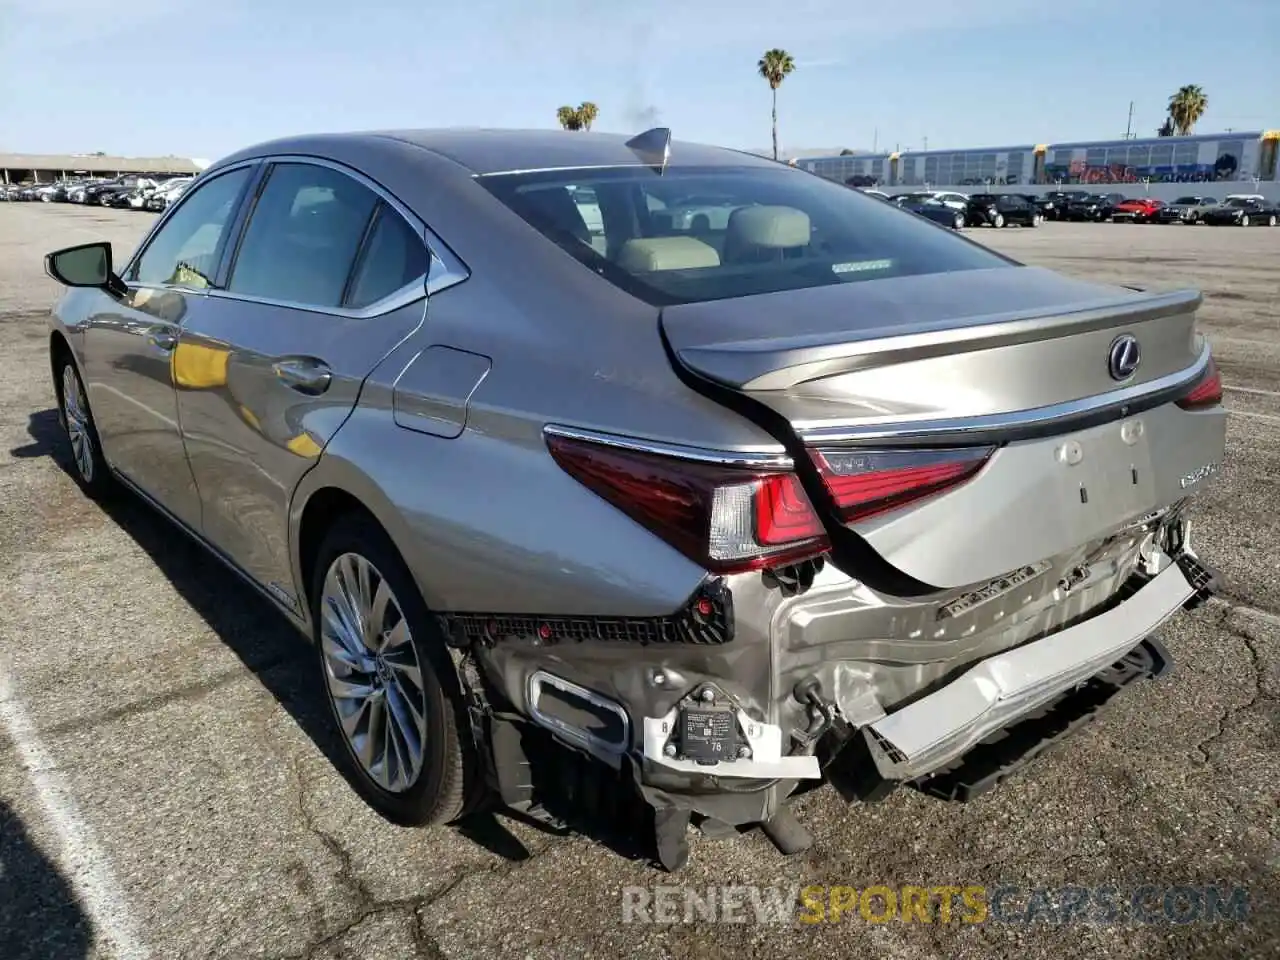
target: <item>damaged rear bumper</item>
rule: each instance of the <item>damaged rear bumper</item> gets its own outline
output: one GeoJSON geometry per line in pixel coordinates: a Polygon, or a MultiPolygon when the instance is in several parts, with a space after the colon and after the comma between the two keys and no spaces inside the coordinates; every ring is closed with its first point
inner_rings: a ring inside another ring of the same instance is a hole
{"type": "MultiPolygon", "coordinates": [[[[1215,591],[1215,576],[1190,551],[1182,524],[1171,525],[1163,548],[1144,552],[1143,539],[1121,534],[1116,550],[1091,560],[1095,572],[1071,590],[1061,586],[1020,608],[1020,620],[1004,630],[1024,633],[1023,641],[968,660],[951,674],[936,672],[914,697],[893,696],[903,686],[894,675],[841,675],[841,665],[874,666],[897,647],[853,639],[807,649],[739,634],[732,643],[651,645],[643,651],[600,643],[555,647],[501,643],[485,647],[475,667],[511,681],[496,716],[483,704],[472,720],[479,743],[488,741],[496,784],[504,802],[517,807],[539,792],[529,772],[538,766],[516,734],[501,741],[491,728],[507,727],[522,714],[566,745],[605,764],[622,783],[632,783],[652,808],[685,810],[729,824],[767,822],[801,784],[829,780],[846,799],[875,800],[900,784],[948,799],[966,799],[1003,779],[1088,719],[1123,686],[1166,670],[1169,657],[1150,635],[1181,609],[1196,607],[1215,591]],[[752,644],[778,658],[807,658],[795,669],[775,675],[771,702],[758,695],[764,678],[752,644]],[[1077,609],[1057,630],[1037,631],[1038,625],[1070,604],[1077,609]],[[1109,598],[1095,604],[1089,589],[1109,598]]],[[[958,644],[982,617],[1003,619],[980,605],[959,624],[958,644]]],[[[739,627],[764,620],[742,594],[739,627]]],[[[1054,582],[1072,558],[1036,575],[1054,582]]],[[[773,606],[773,620],[799,619],[784,606],[773,606]]],[[[833,579],[826,596],[848,595],[848,587],[833,579]]],[[[1018,581],[1030,595],[1040,586],[1033,580],[1018,581]]],[[[944,661],[922,658],[922,673],[944,661]]],[[[802,626],[826,623],[813,615],[802,626]]],[[[477,673],[468,688],[484,687],[477,673]]],[[[822,597],[806,610],[821,610],[822,597]]],[[[916,629],[910,620],[899,631],[916,629]]]]}
{"type": "Polygon", "coordinates": [[[888,781],[908,781],[924,777],[953,763],[990,735],[1009,726],[1121,660],[1171,616],[1200,597],[1208,585],[1203,568],[1188,553],[1185,562],[1172,564],[1117,606],[1086,621],[1026,645],[983,660],[940,689],[862,728],[866,745],[880,777],[888,781]]]}

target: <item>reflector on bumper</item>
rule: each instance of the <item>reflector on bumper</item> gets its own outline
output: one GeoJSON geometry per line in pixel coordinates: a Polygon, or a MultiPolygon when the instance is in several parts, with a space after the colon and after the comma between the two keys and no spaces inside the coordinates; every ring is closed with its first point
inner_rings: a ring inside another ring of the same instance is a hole
{"type": "Polygon", "coordinates": [[[880,773],[885,779],[902,781],[918,778],[950,763],[988,735],[1027,714],[1065,690],[1089,678],[1125,654],[1180,609],[1196,591],[1177,564],[1172,564],[1122,604],[1081,624],[982,661],[945,687],[867,726],[867,742],[880,773]]]}

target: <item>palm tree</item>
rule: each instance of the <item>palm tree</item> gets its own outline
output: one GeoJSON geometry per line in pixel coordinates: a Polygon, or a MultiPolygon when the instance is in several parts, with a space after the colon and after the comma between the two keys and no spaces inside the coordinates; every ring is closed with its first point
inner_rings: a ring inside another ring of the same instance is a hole
{"type": "Polygon", "coordinates": [[[557,119],[564,130],[577,130],[581,129],[581,120],[576,109],[573,107],[567,105],[561,106],[557,109],[557,119]]]}
{"type": "Polygon", "coordinates": [[[1171,117],[1167,117],[1157,131],[1157,135],[1162,138],[1167,137],[1172,137],[1174,134],[1174,123],[1171,117]]]}
{"type": "Polygon", "coordinates": [[[1198,85],[1184,85],[1169,99],[1169,114],[1179,135],[1188,135],[1204,114],[1208,104],[1207,96],[1198,85]]]}
{"type": "Polygon", "coordinates": [[[767,81],[772,91],[772,133],[773,159],[778,160],[777,113],[777,90],[783,81],[795,68],[795,63],[791,55],[784,50],[775,48],[766,51],[757,64],[759,75],[767,81]]]}
{"type": "Polygon", "coordinates": [[[599,110],[596,104],[589,101],[585,101],[575,108],[567,105],[557,108],[557,119],[563,129],[589,131],[592,125],[598,116],[599,110]]]}

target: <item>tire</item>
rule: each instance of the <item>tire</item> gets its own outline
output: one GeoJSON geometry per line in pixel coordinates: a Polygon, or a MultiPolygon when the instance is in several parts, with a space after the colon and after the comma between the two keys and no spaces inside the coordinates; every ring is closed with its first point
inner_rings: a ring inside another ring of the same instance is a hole
{"type": "Polygon", "coordinates": [[[961,230],[965,225],[965,217],[958,213],[953,220],[952,226],[954,230],[961,230]]]}
{"type": "Polygon", "coordinates": [[[466,813],[475,797],[478,765],[458,679],[441,634],[400,555],[383,530],[369,517],[354,512],[340,517],[328,531],[318,551],[310,596],[318,681],[343,752],[348,779],[365,801],[385,818],[403,826],[437,825],[454,821],[466,813]],[[322,618],[322,609],[339,609],[351,592],[341,588],[343,574],[350,580],[363,563],[368,571],[366,598],[375,599],[382,584],[391,592],[380,627],[392,626],[373,640],[387,645],[378,653],[351,632],[342,630],[337,618],[322,618]],[[379,748],[375,742],[368,762],[361,760],[354,740],[344,732],[342,709],[359,724],[365,723],[365,739],[374,741],[398,702],[400,715],[413,719],[406,706],[413,704],[421,713],[423,723],[395,725],[403,734],[390,753],[410,758],[408,765],[387,760],[387,740],[383,737],[382,773],[377,773],[379,748]],[[334,688],[353,675],[364,681],[360,686],[381,691],[357,707],[354,699],[335,696],[334,688]],[[397,646],[392,638],[402,620],[409,636],[397,646]],[[411,736],[419,740],[421,758],[413,761],[411,736]],[[418,687],[410,677],[414,666],[423,680],[418,687]],[[358,657],[364,669],[348,667],[358,657]],[[372,719],[376,708],[381,722],[372,719]]]}
{"type": "Polygon", "coordinates": [[[85,493],[95,499],[102,499],[115,490],[115,481],[103,456],[99,438],[82,380],[72,359],[64,354],[60,361],[57,385],[59,404],[59,420],[66,435],[72,463],[71,473],[85,493]]]}
{"type": "Polygon", "coordinates": [[[992,226],[995,228],[1001,228],[1005,226],[1005,219],[1003,215],[998,212],[992,220],[992,226]]]}
{"type": "Polygon", "coordinates": [[[1270,227],[1275,227],[1277,224],[1277,216],[1273,214],[1268,217],[1267,225],[1270,227]]]}
{"type": "Polygon", "coordinates": [[[1037,215],[1033,215],[1030,220],[1028,226],[1032,228],[1038,228],[1041,224],[1041,218],[1037,215]]]}
{"type": "Polygon", "coordinates": [[[1241,217],[1239,222],[1241,227],[1247,227],[1251,225],[1251,217],[1247,214],[1243,214],[1241,217]]]}

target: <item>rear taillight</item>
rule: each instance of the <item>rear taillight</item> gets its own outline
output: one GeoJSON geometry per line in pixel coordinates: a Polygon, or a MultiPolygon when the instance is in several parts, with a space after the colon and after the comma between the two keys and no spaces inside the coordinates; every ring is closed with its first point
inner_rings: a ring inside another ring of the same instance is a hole
{"type": "Polygon", "coordinates": [[[812,458],[844,522],[854,522],[901,507],[963,484],[979,472],[996,448],[988,446],[929,450],[819,450],[813,452],[812,458]]]}
{"type": "Polygon", "coordinates": [[[1220,374],[1212,357],[1210,357],[1204,377],[1191,392],[1177,401],[1177,405],[1184,409],[1191,410],[1204,408],[1219,405],[1222,400],[1223,388],[1220,374]]]}
{"type": "Polygon", "coordinates": [[[794,472],[727,465],[620,447],[594,440],[548,432],[547,443],[554,460],[572,477],[697,563],[716,573],[742,572],[790,563],[825,552],[830,547],[823,527],[794,472]]]}

